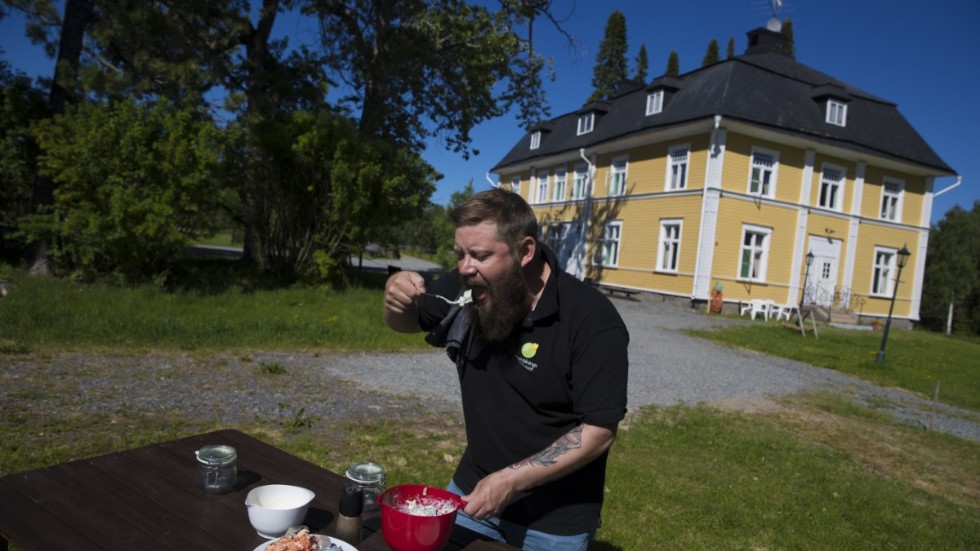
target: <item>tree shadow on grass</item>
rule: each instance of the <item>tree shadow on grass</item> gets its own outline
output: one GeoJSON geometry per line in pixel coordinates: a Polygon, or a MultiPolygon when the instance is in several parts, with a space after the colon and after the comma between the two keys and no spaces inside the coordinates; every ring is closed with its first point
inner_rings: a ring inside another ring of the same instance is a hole
{"type": "Polygon", "coordinates": [[[589,545],[589,551],[624,551],[621,547],[605,541],[597,540],[593,540],[589,545]]]}

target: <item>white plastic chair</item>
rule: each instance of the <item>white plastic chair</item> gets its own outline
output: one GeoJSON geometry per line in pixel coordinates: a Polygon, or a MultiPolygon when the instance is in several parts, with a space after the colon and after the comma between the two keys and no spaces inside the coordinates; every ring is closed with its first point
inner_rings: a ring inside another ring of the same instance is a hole
{"type": "Polygon", "coordinates": [[[762,314],[764,319],[768,321],[770,313],[770,303],[773,301],[766,301],[759,299],[751,299],[748,304],[742,306],[740,313],[740,315],[745,315],[748,313],[753,321],[758,314],[762,314]]]}

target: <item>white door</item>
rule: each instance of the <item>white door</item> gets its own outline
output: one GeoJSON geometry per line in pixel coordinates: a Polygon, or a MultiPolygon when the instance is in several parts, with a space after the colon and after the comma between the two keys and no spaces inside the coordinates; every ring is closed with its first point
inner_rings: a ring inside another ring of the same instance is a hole
{"type": "Polygon", "coordinates": [[[810,236],[809,243],[809,252],[813,253],[814,259],[809,272],[809,277],[805,291],[805,302],[818,304],[822,306],[833,306],[837,282],[842,240],[818,236],[810,236]]]}

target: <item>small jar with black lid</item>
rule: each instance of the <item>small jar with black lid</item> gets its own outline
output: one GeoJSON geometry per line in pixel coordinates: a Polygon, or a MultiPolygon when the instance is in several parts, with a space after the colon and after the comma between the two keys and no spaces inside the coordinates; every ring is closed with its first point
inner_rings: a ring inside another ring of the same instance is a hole
{"type": "Polygon", "coordinates": [[[210,445],[203,447],[195,452],[197,460],[195,479],[198,486],[208,493],[222,494],[231,491],[235,486],[237,479],[237,452],[232,446],[224,445],[210,445]]]}

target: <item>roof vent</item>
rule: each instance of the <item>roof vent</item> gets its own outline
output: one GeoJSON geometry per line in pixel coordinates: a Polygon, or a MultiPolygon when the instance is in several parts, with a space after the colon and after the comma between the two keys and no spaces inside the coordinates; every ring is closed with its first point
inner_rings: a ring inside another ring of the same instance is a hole
{"type": "Polygon", "coordinates": [[[763,28],[757,28],[747,33],[748,39],[748,47],[745,53],[747,55],[754,54],[771,53],[786,54],[786,38],[782,33],[763,28]]]}

